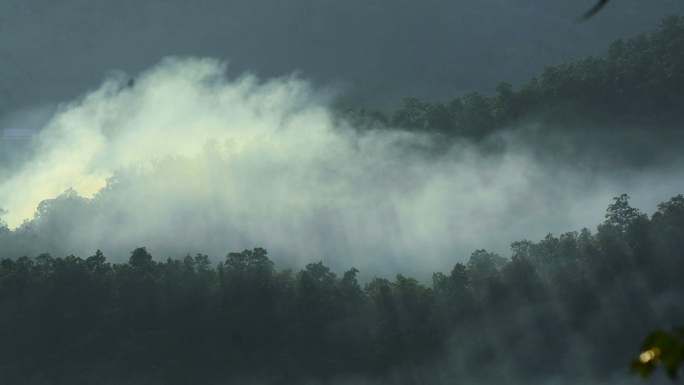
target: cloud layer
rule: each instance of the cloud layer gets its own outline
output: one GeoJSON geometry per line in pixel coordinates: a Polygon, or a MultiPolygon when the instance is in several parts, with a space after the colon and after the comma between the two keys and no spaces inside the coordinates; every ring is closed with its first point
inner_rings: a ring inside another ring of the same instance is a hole
{"type": "Polygon", "coordinates": [[[378,130],[360,134],[337,119],[329,107],[336,96],[294,76],[263,81],[250,74],[228,79],[225,64],[217,60],[169,58],[137,77],[134,87],[126,86],[128,78],[122,74],[111,74],[100,88],[71,103],[62,105],[32,144],[32,155],[0,182],[0,206],[11,211],[5,218],[12,227],[31,217],[42,200],[54,198],[70,187],[91,201],[59,213],[59,200],[37,217],[36,226],[45,242],[39,246],[59,254],[91,255],[98,247],[112,260],[125,260],[135,246],[147,246],[154,256],[164,258],[199,252],[221,259],[229,251],[264,246],[281,266],[323,260],[337,271],[355,266],[365,274],[389,275],[409,271],[426,278],[431,271],[447,270],[480,247],[507,254],[510,242],[598,225],[611,198],[625,192],[631,195],[635,206],[652,213],[656,204],[684,190],[684,169],[677,163],[657,168],[589,169],[568,160],[536,157],[529,128],[491,139],[505,144],[502,151],[486,152],[469,143],[458,143],[441,152],[439,138],[402,132],[378,130]]]}

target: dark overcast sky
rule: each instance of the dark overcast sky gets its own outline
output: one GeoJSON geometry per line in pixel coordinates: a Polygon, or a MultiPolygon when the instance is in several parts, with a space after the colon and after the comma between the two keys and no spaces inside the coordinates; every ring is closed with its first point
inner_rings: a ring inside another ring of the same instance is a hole
{"type": "Polygon", "coordinates": [[[612,40],[654,30],[660,19],[669,14],[684,14],[684,2],[680,0],[614,0],[598,15],[587,23],[577,24],[573,19],[592,6],[593,0],[344,0],[194,0],[115,0],[0,0],[0,115],[45,104],[67,101],[98,86],[109,70],[123,70],[133,75],[157,63],[165,56],[207,56],[229,60],[232,75],[249,69],[263,78],[301,71],[303,77],[319,83],[344,87],[347,91],[341,103],[354,106],[397,107],[406,95],[438,100],[470,91],[491,91],[501,80],[518,84],[537,74],[546,65],[602,53],[612,40]]]}

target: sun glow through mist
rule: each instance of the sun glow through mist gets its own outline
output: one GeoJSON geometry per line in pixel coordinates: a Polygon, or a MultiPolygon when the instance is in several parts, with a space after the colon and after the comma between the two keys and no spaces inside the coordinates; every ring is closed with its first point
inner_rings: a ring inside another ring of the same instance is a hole
{"type": "Polygon", "coordinates": [[[225,65],[210,59],[182,61],[167,58],[163,63],[140,77],[133,88],[125,88],[125,77],[115,73],[97,90],[74,102],[60,106],[53,118],[33,140],[36,156],[2,183],[0,203],[11,210],[6,219],[13,228],[32,216],[38,203],[44,199],[53,198],[72,186],[80,195],[91,197],[106,185],[106,181],[116,169],[133,165],[144,166],[167,156],[188,156],[200,152],[208,140],[227,138],[233,150],[239,152],[244,144],[255,141],[267,146],[271,141],[269,127],[278,127],[291,110],[296,110],[304,94],[305,83],[292,79],[279,79],[277,84],[258,84],[255,77],[247,75],[228,85],[224,77],[225,65]]]}

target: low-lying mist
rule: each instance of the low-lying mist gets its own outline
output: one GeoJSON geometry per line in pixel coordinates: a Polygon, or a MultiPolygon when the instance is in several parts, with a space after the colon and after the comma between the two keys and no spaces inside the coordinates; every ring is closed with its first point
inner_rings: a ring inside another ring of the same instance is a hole
{"type": "Polygon", "coordinates": [[[231,80],[226,75],[226,64],[216,60],[169,58],[137,77],[131,86],[126,75],[113,73],[100,87],[75,101],[63,104],[28,146],[28,153],[0,178],[0,206],[9,212],[4,218],[15,231],[36,231],[37,241],[21,245],[1,244],[3,257],[45,252],[86,256],[100,248],[111,261],[126,261],[135,247],[144,246],[157,258],[177,257],[189,253],[204,253],[219,261],[227,252],[261,246],[282,266],[321,260],[336,271],[354,266],[365,276],[409,272],[418,277],[450,269],[456,261],[465,261],[473,250],[483,248],[507,256],[510,242],[596,226],[613,196],[628,192],[635,206],[650,214],[658,203],[684,191],[684,169],[681,155],[668,156],[648,142],[626,133],[578,137],[550,134],[542,127],[532,125],[506,131],[488,139],[498,150],[484,150],[482,145],[455,141],[445,149],[443,137],[381,129],[361,133],[340,120],[331,106],[337,94],[331,89],[315,89],[297,75],[263,81],[248,73],[231,80]],[[650,166],[636,166],[608,150],[628,147],[629,154],[667,159],[650,166]],[[576,147],[581,140],[592,141],[599,137],[601,145],[576,147]]]}

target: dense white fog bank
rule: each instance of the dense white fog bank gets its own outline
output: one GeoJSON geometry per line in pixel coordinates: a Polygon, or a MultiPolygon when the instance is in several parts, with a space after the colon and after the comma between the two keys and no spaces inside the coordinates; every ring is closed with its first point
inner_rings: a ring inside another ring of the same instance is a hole
{"type": "Polygon", "coordinates": [[[144,245],[156,258],[178,257],[188,253],[204,253],[219,261],[228,252],[261,245],[280,266],[322,260],[338,271],[355,266],[364,274],[388,275],[410,271],[417,276],[451,268],[456,261],[465,261],[473,250],[483,248],[507,256],[509,243],[526,238],[536,240],[551,232],[557,234],[599,224],[612,197],[628,192],[634,206],[652,214],[658,203],[684,191],[684,168],[678,163],[656,168],[593,169],[566,161],[541,161],[519,137],[503,136],[507,149],[493,154],[468,143],[455,144],[446,152],[433,151],[440,139],[396,131],[377,130],[361,134],[339,122],[329,107],[336,96],[328,90],[315,89],[297,76],[262,81],[249,74],[231,80],[225,75],[226,65],[216,60],[169,58],[138,76],[131,87],[123,74],[112,75],[98,89],[73,102],[62,105],[33,141],[30,155],[0,178],[0,206],[10,211],[4,218],[13,229],[38,212],[33,227],[41,240],[29,250],[88,256],[100,248],[111,261],[127,260],[131,249],[144,245]],[[38,207],[41,201],[57,197],[70,187],[89,202],[70,193],[38,207]]]}

